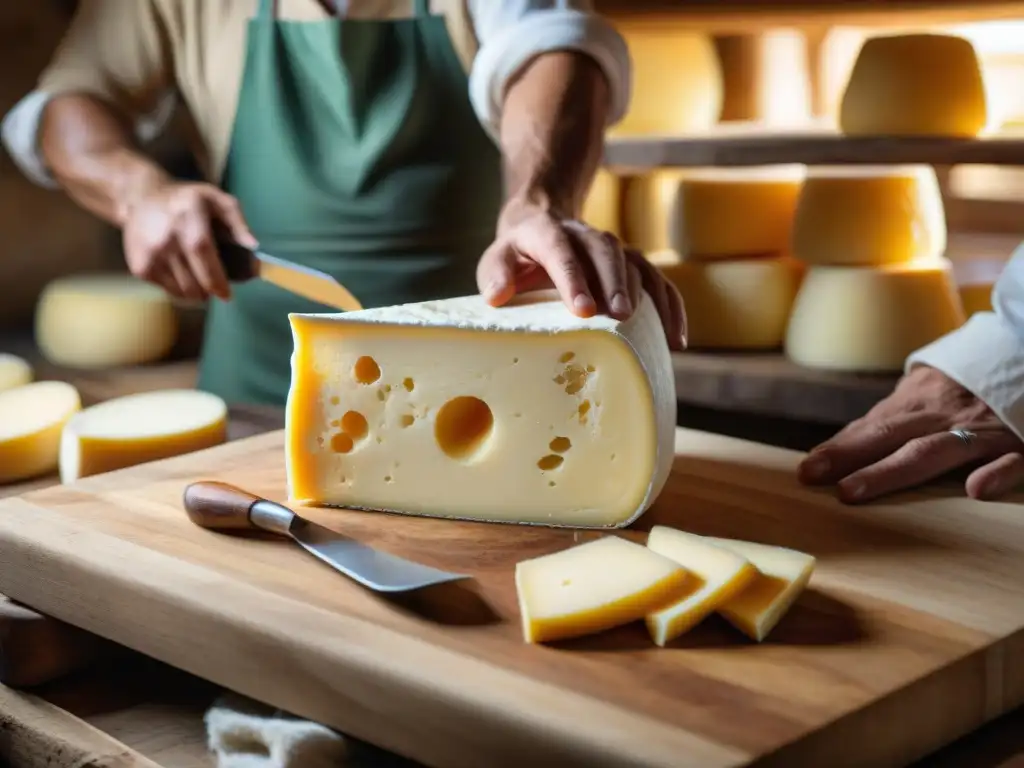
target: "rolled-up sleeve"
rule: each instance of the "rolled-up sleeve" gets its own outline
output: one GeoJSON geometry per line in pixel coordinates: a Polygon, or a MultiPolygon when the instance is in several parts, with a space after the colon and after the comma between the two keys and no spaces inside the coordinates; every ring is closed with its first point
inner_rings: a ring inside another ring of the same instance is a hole
{"type": "Polygon", "coordinates": [[[1024,439],[1024,243],[1012,255],[993,290],[993,311],[974,314],[963,327],[914,352],[908,359],[906,365],[907,372],[917,365],[926,365],[938,369],[959,383],[988,405],[1018,436],[1024,439]]]}
{"type": "Polygon", "coordinates": [[[613,125],[622,119],[629,105],[631,90],[631,62],[627,45],[622,37],[610,23],[591,10],[591,3],[583,0],[470,0],[468,5],[479,46],[470,74],[470,97],[475,111],[482,124],[493,136],[498,133],[506,86],[528,62],[539,54],[560,50],[573,50],[589,55],[601,68],[609,81],[611,102],[607,125],[613,125]]]}

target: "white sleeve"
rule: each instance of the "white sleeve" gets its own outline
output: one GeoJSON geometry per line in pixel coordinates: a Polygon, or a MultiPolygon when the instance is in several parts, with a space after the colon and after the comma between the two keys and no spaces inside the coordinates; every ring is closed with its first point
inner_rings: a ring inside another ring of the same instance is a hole
{"type": "Polygon", "coordinates": [[[1024,439],[1024,243],[1011,256],[993,290],[992,299],[994,311],[974,314],[963,327],[912,353],[905,364],[907,372],[916,365],[926,365],[936,368],[959,383],[988,405],[1018,436],[1024,439]]]}
{"type": "Polygon", "coordinates": [[[610,84],[611,102],[608,125],[613,125],[622,119],[630,102],[632,65],[627,45],[622,37],[612,25],[592,10],[590,0],[468,0],[468,7],[480,46],[470,72],[470,98],[478,118],[492,136],[498,135],[506,85],[531,58],[543,53],[558,50],[574,50],[591,56],[603,70],[610,84]]]}

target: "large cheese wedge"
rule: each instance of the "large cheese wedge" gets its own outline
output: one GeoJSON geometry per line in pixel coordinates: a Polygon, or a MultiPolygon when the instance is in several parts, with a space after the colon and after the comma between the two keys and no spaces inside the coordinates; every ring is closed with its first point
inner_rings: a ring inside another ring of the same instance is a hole
{"type": "Polygon", "coordinates": [[[82,274],[58,279],[47,286],[41,295],[36,309],[35,324],[36,341],[45,357],[56,364],[85,369],[93,369],[144,364],[162,359],[169,353],[177,338],[177,316],[170,297],[160,288],[128,275],[114,274],[82,274]]]}
{"type": "Polygon", "coordinates": [[[552,290],[519,295],[511,304],[497,309],[475,296],[334,315],[290,315],[295,342],[286,417],[288,483],[293,501],[454,518],[576,527],[614,527],[628,524],[646,510],[662,490],[673,462],[676,402],[671,357],[657,313],[646,293],[632,317],[623,323],[603,314],[584,319],[571,314],[552,290]]]}
{"type": "Polygon", "coordinates": [[[582,220],[596,229],[609,232],[619,237],[621,236],[621,179],[604,168],[599,168],[584,203],[581,215],[582,220]]]}
{"type": "Polygon", "coordinates": [[[805,268],[802,263],[788,256],[705,262],[682,259],[675,251],[660,251],[647,257],[677,288],[683,299],[687,317],[687,344],[690,349],[767,349],[782,347],[791,310],[805,268]]]}
{"type": "Polygon", "coordinates": [[[793,254],[809,264],[828,265],[877,265],[903,263],[914,259],[942,256],[947,246],[947,230],[942,198],[934,170],[929,166],[912,166],[810,167],[798,199],[793,236],[793,254]]]}
{"type": "Polygon", "coordinates": [[[716,611],[750,638],[760,642],[764,640],[788,611],[806,587],[813,572],[816,560],[813,556],[792,549],[750,542],[708,537],[708,542],[744,557],[759,571],[747,586],[719,607],[716,611]]]}
{"type": "Polygon", "coordinates": [[[973,46],[967,39],[953,35],[931,34],[898,34],[868,38],[860,49],[841,100],[839,122],[841,130],[848,135],[973,137],[982,132],[988,120],[985,88],[979,61],[973,46]]]}
{"type": "Polygon", "coordinates": [[[679,180],[684,172],[676,169],[663,169],[637,175],[624,176],[622,182],[622,209],[623,213],[621,238],[628,245],[646,253],[667,249],[671,247],[672,218],[675,212],[679,180]]]}
{"type": "Polygon", "coordinates": [[[788,251],[798,198],[804,175],[804,167],[797,165],[749,168],[707,168],[682,171],[677,180],[674,199],[668,192],[671,204],[668,220],[669,245],[686,258],[705,260],[716,258],[769,254],[788,251]]]}
{"type": "Polygon", "coordinates": [[[650,532],[647,544],[648,548],[682,565],[692,577],[687,583],[687,591],[674,602],[646,616],[646,623],[651,637],[658,646],[664,646],[696,625],[745,588],[758,575],[755,567],[743,556],[709,543],[702,537],[664,526],[654,526],[650,532]]]}
{"type": "Polygon", "coordinates": [[[624,118],[610,129],[609,136],[616,137],[689,134],[706,130],[717,124],[723,103],[724,87],[720,62],[711,37],[705,34],[669,28],[662,24],[618,24],[628,45],[633,67],[631,100],[624,118]]]}
{"type": "Polygon", "coordinates": [[[6,353],[0,353],[0,392],[26,385],[32,381],[34,374],[31,365],[25,360],[17,356],[6,353]]]}
{"type": "Polygon", "coordinates": [[[60,478],[64,484],[89,476],[200,450],[225,442],[227,435],[227,408],[225,402],[215,395],[194,390],[159,390],[120,397],[87,408],[74,415],[64,428],[60,445],[60,478]]]}
{"type": "Polygon", "coordinates": [[[72,385],[57,381],[42,381],[0,392],[0,484],[16,482],[47,474],[57,469],[61,431],[66,423],[81,407],[80,395],[72,385]]]}
{"type": "Polygon", "coordinates": [[[670,559],[657,554],[648,548],[616,536],[609,536],[558,552],[517,563],[515,577],[524,638],[528,643],[539,643],[591,634],[642,619],[645,615],[677,599],[684,591],[689,577],[686,571],[670,559]]]}
{"type": "Polygon", "coordinates": [[[912,263],[870,268],[846,267],[813,267],[808,270],[795,301],[786,335],[785,351],[793,361],[808,367],[859,372],[900,372],[909,353],[961,326],[965,318],[948,260],[930,259],[912,263]]]}

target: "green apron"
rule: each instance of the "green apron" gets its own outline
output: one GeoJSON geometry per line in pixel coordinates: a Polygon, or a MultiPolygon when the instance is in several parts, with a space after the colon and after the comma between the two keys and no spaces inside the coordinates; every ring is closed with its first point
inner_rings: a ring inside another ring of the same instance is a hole
{"type": "MultiPolygon", "coordinates": [[[[249,23],[246,59],[236,118],[220,187],[237,198],[262,251],[331,273],[368,308],[476,293],[476,261],[493,240],[502,194],[500,152],[479,124],[469,101],[467,76],[452,46],[443,17],[429,15],[427,0],[417,0],[415,18],[396,20],[329,20],[318,22],[278,21],[275,0],[261,0],[257,14],[249,23]]],[[[234,286],[231,302],[210,301],[197,386],[233,402],[284,405],[290,381],[291,335],[288,312],[338,312],[257,280],[234,286]]]]}

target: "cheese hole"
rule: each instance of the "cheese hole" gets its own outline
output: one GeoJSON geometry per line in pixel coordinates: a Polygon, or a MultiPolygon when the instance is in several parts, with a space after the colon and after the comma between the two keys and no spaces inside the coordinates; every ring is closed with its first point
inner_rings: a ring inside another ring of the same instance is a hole
{"type": "Polygon", "coordinates": [[[410,392],[414,390],[415,384],[413,378],[408,377],[403,380],[403,385],[406,390],[410,392]]]}
{"type": "Polygon", "coordinates": [[[514,363],[512,364],[517,364],[519,363],[519,359],[518,357],[514,357],[512,362],[514,363]]]}
{"type": "Polygon", "coordinates": [[[537,463],[538,468],[543,471],[548,471],[556,469],[561,466],[564,460],[562,456],[550,454],[541,458],[537,463]]]}
{"type": "Polygon", "coordinates": [[[575,356],[574,352],[569,351],[563,354],[558,360],[562,363],[567,363],[571,361],[575,356]]]}
{"type": "Polygon", "coordinates": [[[384,477],[384,481],[387,483],[391,483],[394,481],[393,480],[392,476],[388,475],[384,477]]]}
{"type": "Polygon", "coordinates": [[[377,394],[378,400],[382,402],[386,400],[387,396],[384,390],[380,389],[377,394]]]}
{"type": "Polygon", "coordinates": [[[335,395],[330,397],[330,404],[336,406],[340,403],[340,399],[339,396],[335,395]]]}
{"type": "Polygon", "coordinates": [[[491,409],[484,401],[472,396],[459,396],[448,401],[439,409],[435,422],[435,440],[442,451],[452,459],[469,459],[482,448],[493,429],[494,418],[491,409]]]}
{"type": "Polygon", "coordinates": [[[341,430],[348,435],[354,440],[359,440],[365,437],[368,432],[368,424],[366,418],[360,413],[356,411],[348,411],[342,417],[340,421],[341,430]]]}
{"type": "Polygon", "coordinates": [[[561,586],[566,587],[571,586],[572,582],[571,579],[564,579],[561,584],[561,586]]]}
{"type": "Polygon", "coordinates": [[[560,384],[565,383],[565,390],[566,394],[573,395],[579,392],[585,386],[588,373],[586,369],[578,365],[568,365],[564,371],[564,375],[556,378],[556,383],[560,384]]]}
{"type": "Polygon", "coordinates": [[[583,400],[579,405],[577,409],[578,413],[578,419],[580,424],[587,424],[587,415],[591,408],[591,404],[589,400],[583,400]]]}
{"type": "Polygon", "coordinates": [[[404,428],[409,427],[413,425],[415,421],[415,417],[410,414],[403,414],[400,418],[400,426],[404,428]]]}
{"type": "Polygon", "coordinates": [[[353,370],[354,379],[361,384],[367,385],[375,382],[381,377],[381,371],[376,361],[371,356],[362,356],[356,360],[353,370]]]}
{"type": "Polygon", "coordinates": [[[343,432],[341,432],[334,435],[331,440],[331,447],[334,452],[345,454],[350,452],[354,446],[354,441],[349,435],[343,432]]]}
{"type": "Polygon", "coordinates": [[[567,437],[560,436],[555,438],[550,442],[549,447],[554,453],[566,453],[571,447],[571,440],[567,437]]]}

